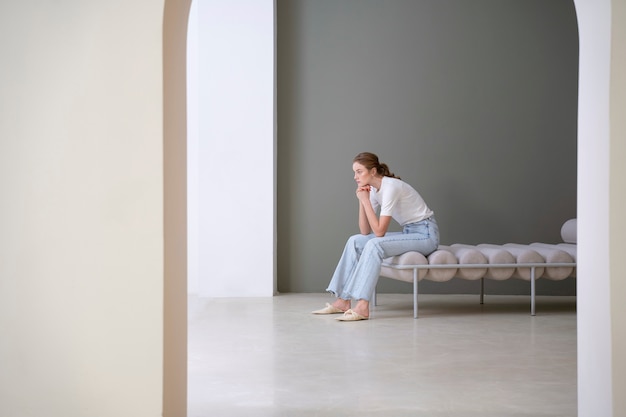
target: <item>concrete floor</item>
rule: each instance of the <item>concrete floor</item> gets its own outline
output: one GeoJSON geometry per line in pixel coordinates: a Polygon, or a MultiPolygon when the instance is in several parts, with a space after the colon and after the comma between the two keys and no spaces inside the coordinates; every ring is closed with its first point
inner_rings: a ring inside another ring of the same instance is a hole
{"type": "Polygon", "coordinates": [[[529,315],[529,296],[487,296],[482,306],[475,295],[420,295],[420,318],[414,319],[410,294],[380,294],[370,320],[358,322],[337,322],[334,316],[316,316],[309,313],[333,299],[327,294],[285,294],[270,298],[189,299],[189,417],[220,416],[353,416],[504,417],[577,416],[576,297],[537,297],[537,316],[529,315]]]}

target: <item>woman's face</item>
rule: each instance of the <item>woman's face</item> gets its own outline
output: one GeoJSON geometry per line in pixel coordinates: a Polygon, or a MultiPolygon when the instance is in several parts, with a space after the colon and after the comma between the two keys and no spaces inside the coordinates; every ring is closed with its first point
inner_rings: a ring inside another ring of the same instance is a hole
{"type": "Polygon", "coordinates": [[[354,162],[353,164],[354,178],[358,185],[359,186],[371,185],[371,181],[375,176],[376,170],[377,169],[373,168],[369,170],[364,166],[358,162],[354,162]]]}

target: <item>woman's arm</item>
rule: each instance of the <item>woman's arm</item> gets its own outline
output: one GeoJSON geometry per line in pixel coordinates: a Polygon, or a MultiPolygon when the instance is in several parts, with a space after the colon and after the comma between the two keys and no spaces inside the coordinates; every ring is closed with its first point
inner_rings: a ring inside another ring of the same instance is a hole
{"type": "Polygon", "coordinates": [[[359,225],[360,233],[364,235],[369,235],[372,231],[363,205],[359,200],[359,225]]]}
{"type": "Polygon", "coordinates": [[[391,222],[391,216],[381,216],[378,218],[371,204],[369,196],[369,189],[359,188],[357,191],[357,196],[359,200],[359,227],[362,234],[368,234],[372,232],[378,237],[381,237],[385,235],[391,222]]]}

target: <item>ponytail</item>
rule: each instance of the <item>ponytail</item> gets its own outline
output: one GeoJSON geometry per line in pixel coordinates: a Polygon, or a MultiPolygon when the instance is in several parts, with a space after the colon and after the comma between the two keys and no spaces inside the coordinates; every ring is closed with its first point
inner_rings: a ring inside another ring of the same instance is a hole
{"type": "Polygon", "coordinates": [[[400,179],[400,177],[396,176],[394,173],[390,171],[389,167],[384,163],[380,163],[377,168],[377,172],[384,176],[389,177],[400,179]]]}
{"type": "Polygon", "coordinates": [[[379,162],[378,156],[372,153],[368,152],[362,152],[357,155],[353,160],[353,162],[357,162],[359,163],[369,170],[376,168],[378,174],[386,177],[390,177],[398,179],[401,178],[397,176],[391,172],[387,164],[379,162]]]}

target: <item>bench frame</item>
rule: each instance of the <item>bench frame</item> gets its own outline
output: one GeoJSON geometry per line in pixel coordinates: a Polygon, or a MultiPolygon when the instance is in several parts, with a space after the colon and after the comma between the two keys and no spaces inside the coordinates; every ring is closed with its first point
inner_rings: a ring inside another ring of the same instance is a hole
{"type": "MultiPolygon", "coordinates": [[[[419,284],[418,273],[419,270],[439,269],[454,269],[477,268],[529,268],[531,272],[530,282],[531,302],[531,316],[535,316],[536,296],[536,282],[535,272],[536,268],[565,267],[576,267],[576,263],[555,263],[539,262],[537,263],[531,263],[481,264],[421,264],[407,265],[383,263],[383,266],[401,270],[413,270],[413,293],[414,319],[418,319],[418,282],[419,284]]],[[[484,300],[484,276],[481,280],[480,303],[483,304],[484,300]]],[[[376,291],[374,291],[373,300],[376,306],[376,291]]]]}

